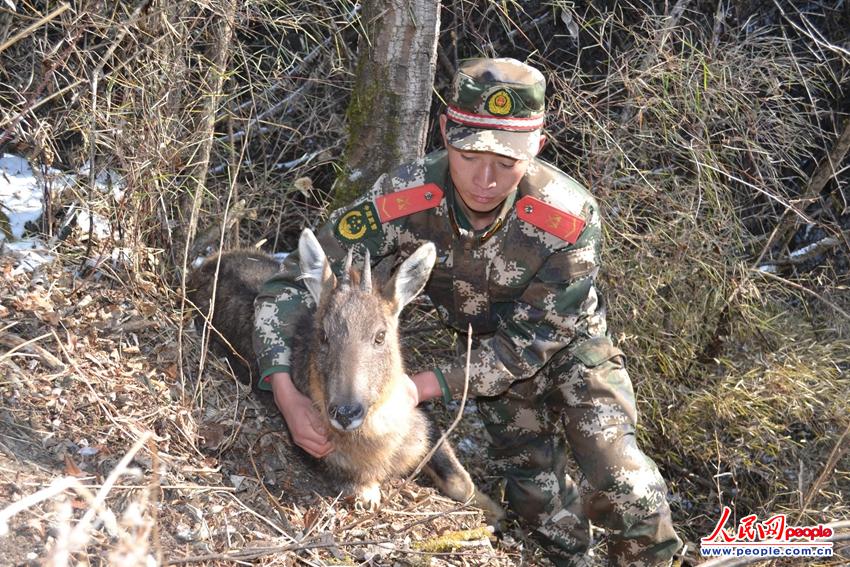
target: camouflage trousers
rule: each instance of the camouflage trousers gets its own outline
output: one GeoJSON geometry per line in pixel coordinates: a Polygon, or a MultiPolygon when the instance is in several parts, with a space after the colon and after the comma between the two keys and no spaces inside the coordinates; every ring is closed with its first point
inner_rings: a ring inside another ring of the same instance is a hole
{"type": "Polygon", "coordinates": [[[561,351],[533,378],[515,384],[499,397],[478,398],[477,403],[491,441],[491,456],[498,471],[505,479],[505,495],[511,508],[533,528],[556,565],[592,565],[587,552],[591,544],[590,522],[606,528],[609,534],[608,564],[619,566],[666,565],[682,544],[674,531],[666,498],[666,486],[655,463],[638,448],[635,436],[636,416],[635,398],[622,353],[606,337],[597,337],[561,351]],[[567,473],[567,443],[581,472],[580,486],[567,473]]]}

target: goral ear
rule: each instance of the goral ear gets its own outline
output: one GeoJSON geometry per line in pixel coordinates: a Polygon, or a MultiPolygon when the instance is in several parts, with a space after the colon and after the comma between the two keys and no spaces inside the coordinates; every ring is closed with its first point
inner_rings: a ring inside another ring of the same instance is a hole
{"type": "Polygon", "coordinates": [[[398,270],[385,286],[382,291],[384,296],[394,301],[396,308],[396,316],[400,313],[403,308],[423,290],[429,278],[436,260],[436,249],[434,243],[428,242],[421,246],[409,257],[402,263],[398,270]]]}
{"type": "Polygon", "coordinates": [[[305,228],[300,235],[298,247],[301,273],[300,279],[303,279],[304,283],[318,305],[321,299],[323,289],[332,288],[335,284],[335,277],[332,272],[325,253],[316,237],[309,228],[305,228]]]}

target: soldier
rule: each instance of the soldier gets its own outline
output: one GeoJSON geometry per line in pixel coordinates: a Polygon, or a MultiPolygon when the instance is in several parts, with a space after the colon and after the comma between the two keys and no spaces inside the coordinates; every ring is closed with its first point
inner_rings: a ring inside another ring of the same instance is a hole
{"type": "MultiPolygon", "coordinates": [[[[610,342],[595,280],[599,269],[601,232],[599,208],[589,191],[568,175],[536,157],[543,144],[545,78],[538,70],[512,59],[475,59],[462,64],[455,78],[448,108],[439,120],[445,148],[379,178],[367,195],[354,205],[335,212],[317,235],[337,271],[348,247],[368,248],[374,260],[393,254],[407,255],[425,241],[434,241],[439,255],[426,291],[446,324],[464,333],[470,323],[476,336],[468,386],[486,426],[494,465],[505,480],[505,495],[512,509],[531,525],[557,565],[589,565],[590,520],[608,528],[610,565],[667,565],[681,544],[672,527],[665,485],[656,466],[639,448],[635,439],[636,403],[622,352],[610,342]],[[567,444],[581,470],[584,498],[566,470],[567,444]]],[[[255,305],[255,345],[261,373],[260,388],[271,389],[297,444],[318,458],[332,451],[310,400],[295,390],[289,375],[293,322],[313,301],[300,282],[297,257],[289,255],[280,274],[266,283],[255,305]]],[[[412,376],[410,387],[411,404],[442,396],[446,401],[460,396],[465,383],[465,352],[452,361],[412,376]]]]}

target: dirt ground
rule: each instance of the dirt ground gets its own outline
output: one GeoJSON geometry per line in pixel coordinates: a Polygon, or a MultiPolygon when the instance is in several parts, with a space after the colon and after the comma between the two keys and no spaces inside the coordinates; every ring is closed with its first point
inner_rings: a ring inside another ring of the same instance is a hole
{"type": "MultiPolygon", "coordinates": [[[[72,276],[76,267],[57,262],[35,273],[16,274],[9,258],[2,259],[0,292],[2,392],[0,407],[0,502],[19,503],[24,508],[10,519],[0,556],[3,565],[121,564],[232,564],[242,561],[255,564],[496,565],[545,564],[539,550],[515,523],[498,540],[488,531],[481,512],[442,497],[421,478],[409,483],[401,479],[384,488],[382,509],[373,513],[361,511],[328,480],[319,464],[291,444],[282,419],[267,394],[253,393],[232,378],[224,360],[210,355],[199,373],[200,339],[192,327],[180,319],[177,296],[154,281],[122,281],[121,274],[101,272],[85,279],[72,276]],[[59,484],[65,484],[36,502],[32,496],[59,484]]],[[[483,467],[480,425],[468,407],[467,418],[453,435],[459,453],[477,479],[492,491],[499,488],[483,467]]],[[[447,423],[453,416],[444,410],[438,420],[447,423]]]]}
{"type": "MultiPolygon", "coordinates": [[[[377,513],[360,510],[326,475],[320,464],[292,445],[282,418],[268,395],[251,391],[234,379],[225,359],[204,352],[187,310],[182,316],[180,295],[150,274],[102,266],[81,278],[73,256],[63,257],[32,272],[20,272],[12,256],[0,256],[0,345],[0,396],[0,532],[8,526],[0,552],[0,565],[163,565],[167,564],[354,565],[545,565],[549,563],[526,529],[510,516],[504,532],[494,536],[479,510],[453,502],[437,493],[425,479],[397,480],[383,488],[383,505],[377,513]]],[[[691,494],[711,495],[722,480],[706,478],[686,463],[681,467],[655,456],[671,488],[671,507],[687,546],[677,564],[694,565],[700,562],[692,533],[702,534],[716,519],[712,498],[695,499],[691,494]]],[[[457,338],[442,331],[427,301],[417,301],[404,317],[404,347],[417,367],[453,351],[457,338]]],[[[489,474],[482,425],[471,400],[450,438],[477,484],[498,499],[500,481],[489,474]]],[[[436,403],[431,413],[445,429],[460,409],[455,401],[447,407],[436,403]]],[[[845,565],[850,551],[845,540],[835,544],[836,557],[816,565],[845,565]]],[[[605,532],[598,530],[595,554],[604,565],[605,532]]],[[[841,512],[824,510],[824,517],[841,512]]]]}

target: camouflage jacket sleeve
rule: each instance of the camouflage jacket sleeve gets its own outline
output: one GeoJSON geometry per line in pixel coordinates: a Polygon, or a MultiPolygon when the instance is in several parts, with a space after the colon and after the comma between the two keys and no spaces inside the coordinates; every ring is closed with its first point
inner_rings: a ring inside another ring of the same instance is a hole
{"type": "MultiPolygon", "coordinates": [[[[499,326],[494,335],[481,341],[479,346],[471,351],[468,395],[473,396],[495,396],[507,390],[513,382],[531,377],[541,369],[555,353],[568,346],[575,339],[604,335],[606,331],[604,312],[600,309],[594,281],[598,272],[601,230],[598,213],[594,213],[575,245],[564,247],[550,254],[519,298],[505,307],[499,315],[499,326]]],[[[466,354],[437,369],[439,378],[443,379],[444,393],[459,398],[464,389],[466,354]]]]}
{"type": "MultiPolygon", "coordinates": [[[[275,372],[290,372],[292,350],[291,345],[297,322],[308,310],[315,308],[315,302],[300,279],[299,255],[296,249],[286,258],[280,272],[266,282],[255,301],[253,344],[260,371],[259,389],[270,389],[266,377],[275,372]]],[[[365,196],[353,204],[333,212],[329,219],[315,234],[330,261],[335,273],[340,273],[349,244],[344,244],[338,228],[343,220],[355,218],[364,223],[356,225],[356,229],[365,231],[362,235],[358,233],[355,250],[355,261],[362,261],[363,249],[362,244],[369,247],[373,262],[394,252],[396,239],[395,226],[369,222],[367,215],[371,203],[378,196],[393,190],[389,175],[383,175],[365,196]]]]}

